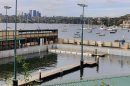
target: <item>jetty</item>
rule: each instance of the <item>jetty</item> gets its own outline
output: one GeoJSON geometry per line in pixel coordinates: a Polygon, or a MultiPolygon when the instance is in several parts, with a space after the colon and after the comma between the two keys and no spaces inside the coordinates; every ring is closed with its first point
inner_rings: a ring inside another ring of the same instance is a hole
{"type": "MultiPolygon", "coordinates": [[[[34,83],[38,81],[39,80],[39,76],[41,76],[40,77],[43,82],[53,79],[57,77],[59,77],[67,74],[75,71],[80,69],[80,63],[76,64],[74,64],[66,66],[60,68],[56,68],[52,70],[44,71],[40,73],[42,75],[39,75],[39,74],[39,72],[36,73],[36,74],[29,78],[29,81],[21,80],[18,81],[18,85],[20,86],[24,86],[29,83],[34,83]]],[[[98,61],[84,61],[84,67],[91,67],[89,68],[94,67],[98,66],[98,61]]]]}
{"type": "MultiPolygon", "coordinates": [[[[42,29],[38,29],[36,30],[17,30],[16,33],[16,39],[17,39],[16,41],[17,45],[17,49],[22,48],[33,46],[36,46],[45,45],[57,43],[58,39],[58,30],[56,29],[48,29],[40,30],[42,29]]],[[[6,34],[6,31],[0,31],[0,51],[10,50],[14,48],[14,32],[16,31],[12,30],[8,30],[7,33],[9,34],[6,34]]]]}

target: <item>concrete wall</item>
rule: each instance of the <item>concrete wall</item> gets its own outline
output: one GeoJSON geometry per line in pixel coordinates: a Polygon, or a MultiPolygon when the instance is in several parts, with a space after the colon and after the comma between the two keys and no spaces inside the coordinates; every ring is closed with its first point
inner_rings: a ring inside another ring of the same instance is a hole
{"type": "Polygon", "coordinates": [[[119,48],[120,47],[120,43],[118,42],[112,42],[112,47],[119,48]]]}
{"type": "Polygon", "coordinates": [[[112,43],[110,42],[104,42],[103,45],[104,47],[108,47],[112,46],[112,43]]]}
{"type": "Polygon", "coordinates": [[[74,40],[70,39],[72,40],[69,40],[69,44],[74,44],[74,40]]]}
{"type": "MultiPolygon", "coordinates": [[[[121,46],[122,45],[118,42],[108,42],[100,41],[88,40],[84,40],[83,43],[84,45],[93,46],[98,46],[105,47],[118,48],[122,48],[129,49],[130,47],[130,43],[125,43],[125,44],[121,46]]],[[[80,44],[81,40],[79,39],[60,39],[59,42],[61,44],[80,44]]]]}
{"type": "Polygon", "coordinates": [[[84,45],[89,45],[89,41],[85,40],[83,42],[84,45]]]}
{"type": "Polygon", "coordinates": [[[89,40],[88,42],[90,46],[95,46],[96,44],[96,42],[92,40],[89,40]]]}
{"type": "MultiPolygon", "coordinates": [[[[54,44],[50,45],[37,46],[25,48],[17,49],[17,55],[19,55],[31,53],[42,51],[47,51],[47,49],[55,48],[58,47],[54,44]]],[[[14,56],[14,50],[9,50],[5,51],[0,51],[0,58],[9,57],[14,56]]]]}

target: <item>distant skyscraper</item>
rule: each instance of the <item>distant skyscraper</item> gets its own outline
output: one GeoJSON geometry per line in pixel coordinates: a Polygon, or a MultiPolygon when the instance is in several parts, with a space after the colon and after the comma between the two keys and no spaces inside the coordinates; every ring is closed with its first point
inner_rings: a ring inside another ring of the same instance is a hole
{"type": "Polygon", "coordinates": [[[39,17],[41,17],[41,13],[39,13],[39,17]]]}
{"type": "Polygon", "coordinates": [[[35,16],[39,17],[39,11],[37,11],[37,15],[35,16]]]}
{"type": "Polygon", "coordinates": [[[29,16],[32,17],[32,10],[29,10],[29,16]]]}
{"type": "Polygon", "coordinates": [[[41,17],[41,14],[38,10],[37,13],[37,17],[41,17]]]}
{"type": "Polygon", "coordinates": [[[26,18],[27,17],[27,13],[24,13],[24,17],[26,18]]]}
{"type": "Polygon", "coordinates": [[[37,11],[35,10],[33,10],[33,17],[36,17],[37,15],[37,11]]]}
{"type": "Polygon", "coordinates": [[[24,21],[27,21],[28,16],[27,13],[24,13],[24,21]]]}

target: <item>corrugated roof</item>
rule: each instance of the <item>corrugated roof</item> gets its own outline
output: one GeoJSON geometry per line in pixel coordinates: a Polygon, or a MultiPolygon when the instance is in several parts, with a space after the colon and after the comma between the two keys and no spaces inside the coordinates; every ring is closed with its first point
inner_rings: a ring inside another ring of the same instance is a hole
{"type": "Polygon", "coordinates": [[[71,82],[58,84],[48,85],[45,86],[129,86],[130,84],[130,76],[126,77],[121,77],[113,78],[103,79],[89,80],[83,80],[71,82]]]}

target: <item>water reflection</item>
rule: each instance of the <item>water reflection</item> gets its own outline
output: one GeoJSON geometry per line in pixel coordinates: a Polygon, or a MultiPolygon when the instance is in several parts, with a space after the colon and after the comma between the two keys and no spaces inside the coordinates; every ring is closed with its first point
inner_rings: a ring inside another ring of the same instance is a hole
{"type": "Polygon", "coordinates": [[[80,67],[80,80],[84,79],[83,78],[84,70],[83,66],[81,69],[80,67]]]}
{"type": "MultiPolygon", "coordinates": [[[[48,53],[50,54],[48,54],[44,52],[43,52],[39,55],[41,56],[37,55],[38,53],[27,55],[23,55],[22,58],[24,58],[25,63],[28,63],[29,64],[28,71],[34,71],[40,69],[45,69],[45,67],[51,67],[55,66],[55,65],[57,62],[57,54],[48,53]]],[[[12,63],[13,57],[9,57],[11,58],[0,59],[1,63],[0,64],[0,80],[6,80],[11,77],[12,77],[13,73],[13,61],[12,63]],[[6,62],[3,62],[4,61],[6,62]]],[[[18,63],[17,66],[18,75],[19,74],[21,74],[24,70],[22,66],[22,63],[18,63]]]]}

